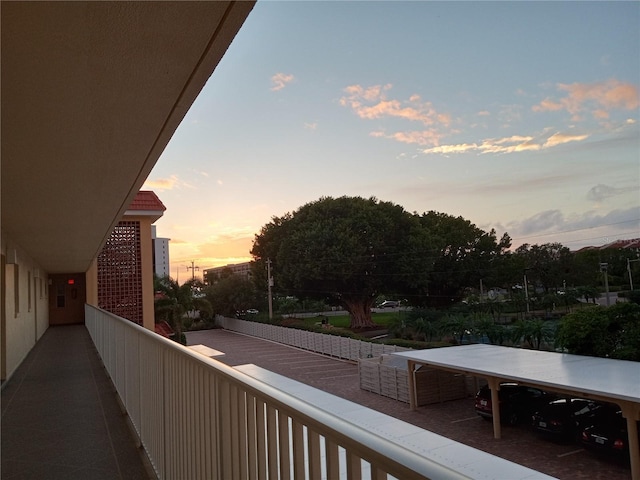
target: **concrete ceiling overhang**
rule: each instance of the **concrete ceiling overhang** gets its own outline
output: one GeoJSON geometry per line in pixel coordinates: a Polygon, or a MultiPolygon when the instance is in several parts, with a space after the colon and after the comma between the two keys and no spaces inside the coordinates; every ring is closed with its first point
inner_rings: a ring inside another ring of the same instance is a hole
{"type": "Polygon", "coordinates": [[[144,182],[174,132],[219,62],[253,7],[255,2],[204,1],[184,2],[4,2],[0,4],[1,30],[1,222],[8,249],[13,241],[49,273],[82,272],[86,270],[144,182]]]}

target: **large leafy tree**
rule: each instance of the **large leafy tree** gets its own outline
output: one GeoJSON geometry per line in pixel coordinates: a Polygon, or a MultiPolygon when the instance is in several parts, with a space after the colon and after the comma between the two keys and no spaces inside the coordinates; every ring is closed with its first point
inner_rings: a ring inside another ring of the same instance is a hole
{"type": "Polygon", "coordinates": [[[569,248],[565,247],[558,243],[546,243],[548,244],[536,245],[523,244],[514,252],[514,258],[520,267],[518,274],[522,279],[525,269],[527,272],[528,282],[541,286],[545,292],[556,291],[564,286],[571,276],[574,270],[574,258],[569,248]]]}
{"type": "Polygon", "coordinates": [[[352,328],[372,327],[371,308],[378,295],[398,296],[415,289],[424,288],[433,265],[431,239],[428,233],[421,225],[418,216],[406,212],[401,206],[371,198],[345,197],[337,198],[327,197],[307,204],[296,211],[279,218],[275,216],[256,236],[252,251],[256,264],[255,272],[264,272],[266,261],[271,260],[275,287],[279,292],[292,294],[302,298],[317,298],[342,305],[350,314],[352,328]]]}
{"type": "Polygon", "coordinates": [[[242,276],[233,274],[225,276],[214,284],[205,288],[206,297],[215,312],[224,315],[233,316],[238,312],[253,308],[258,304],[255,287],[252,281],[242,276]]]}
{"type": "Polygon", "coordinates": [[[447,306],[461,299],[466,288],[479,286],[481,279],[486,286],[498,282],[497,274],[501,269],[500,262],[502,256],[512,243],[510,238],[506,233],[498,240],[494,229],[487,233],[462,217],[455,217],[447,214],[431,211],[422,215],[420,219],[423,226],[435,239],[434,270],[431,274],[428,292],[428,296],[424,297],[424,304],[433,307],[447,306]]]}

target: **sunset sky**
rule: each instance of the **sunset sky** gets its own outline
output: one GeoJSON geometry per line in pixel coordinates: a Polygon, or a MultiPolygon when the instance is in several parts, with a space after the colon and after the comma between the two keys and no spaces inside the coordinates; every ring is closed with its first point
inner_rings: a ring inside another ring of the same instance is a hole
{"type": "Polygon", "coordinates": [[[559,242],[572,249],[640,236],[640,2],[279,2],[259,1],[143,186],[155,191],[168,209],[156,224],[158,236],[170,238],[171,275],[185,281],[192,261],[201,269],[247,261],[255,234],[272,219],[325,196],[373,196],[419,213],[432,210],[466,218],[480,228],[510,234],[514,245],[559,242]]]}

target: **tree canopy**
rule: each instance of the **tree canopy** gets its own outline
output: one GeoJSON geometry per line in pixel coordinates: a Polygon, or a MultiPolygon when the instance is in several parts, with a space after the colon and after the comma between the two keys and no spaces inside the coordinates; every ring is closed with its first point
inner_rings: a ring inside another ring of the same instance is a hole
{"type": "Polygon", "coordinates": [[[427,230],[422,227],[418,217],[405,211],[401,206],[371,198],[345,197],[336,198],[326,197],[305,205],[291,214],[273,218],[257,235],[251,252],[258,266],[257,271],[263,271],[264,264],[268,259],[272,261],[274,282],[279,291],[302,297],[321,298],[333,303],[339,303],[351,314],[351,328],[372,326],[371,307],[380,293],[389,296],[400,295],[407,291],[426,287],[432,267],[433,241],[427,230]]]}
{"type": "Polygon", "coordinates": [[[486,232],[462,217],[455,217],[447,214],[431,211],[420,216],[422,226],[434,237],[435,254],[433,260],[434,267],[430,279],[428,294],[421,303],[431,307],[447,306],[453,302],[461,300],[465,288],[477,285],[483,279],[487,285],[497,281],[496,274],[500,269],[498,264],[502,255],[511,245],[511,238],[505,233],[498,242],[495,230],[486,232]]]}
{"type": "Polygon", "coordinates": [[[212,285],[205,287],[204,291],[207,299],[212,306],[215,312],[225,315],[233,316],[238,312],[246,310],[250,308],[254,308],[258,302],[255,287],[252,281],[244,277],[232,273],[223,277],[212,285]]]}
{"type": "Polygon", "coordinates": [[[640,361],[640,305],[632,303],[620,303],[609,307],[594,307],[583,309],[569,314],[564,317],[557,332],[556,341],[559,346],[566,349],[569,353],[640,361]]]}

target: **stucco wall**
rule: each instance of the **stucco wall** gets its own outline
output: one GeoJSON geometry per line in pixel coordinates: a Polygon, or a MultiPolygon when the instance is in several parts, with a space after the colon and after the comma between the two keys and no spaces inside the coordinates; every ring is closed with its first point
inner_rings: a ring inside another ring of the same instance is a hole
{"type": "Polygon", "coordinates": [[[5,309],[2,320],[5,324],[3,330],[5,334],[1,340],[2,356],[3,362],[2,369],[3,377],[9,378],[46,330],[49,324],[48,311],[48,285],[46,273],[17,245],[3,234],[2,239],[2,253],[5,257],[6,263],[4,274],[5,288],[5,309]]]}

